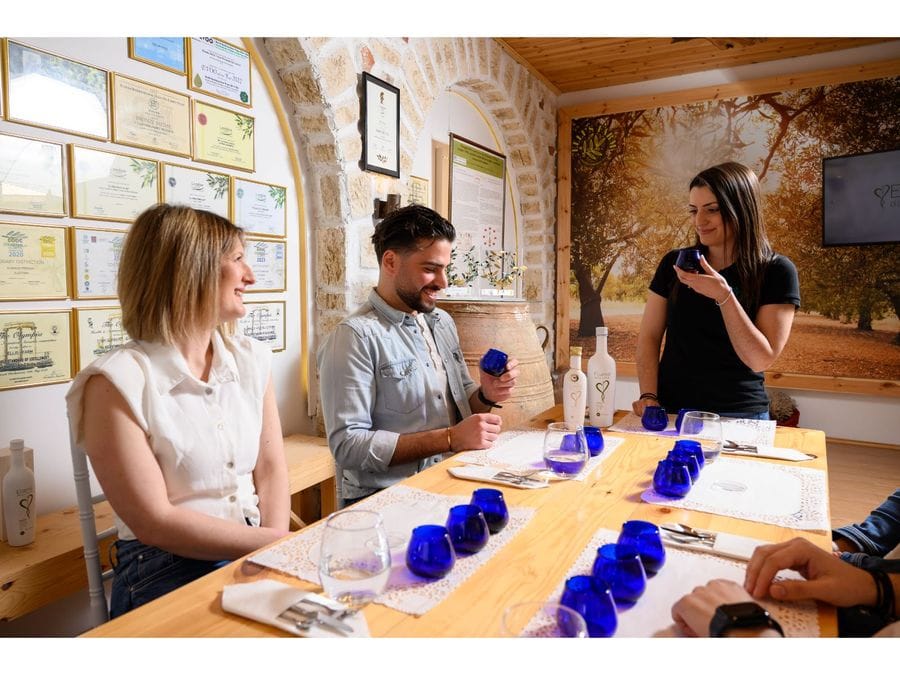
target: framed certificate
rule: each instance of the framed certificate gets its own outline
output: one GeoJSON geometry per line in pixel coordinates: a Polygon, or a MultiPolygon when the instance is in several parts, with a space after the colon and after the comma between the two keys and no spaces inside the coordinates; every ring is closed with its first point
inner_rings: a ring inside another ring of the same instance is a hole
{"type": "Polygon", "coordinates": [[[5,67],[4,92],[6,120],[62,131],[104,140],[109,140],[109,106],[108,71],[65,58],[6,39],[4,61],[5,67]]]}
{"type": "Polygon", "coordinates": [[[152,84],[112,73],[112,136],[114,142],[186,157],[191,157],[191,116],[190,97],[152,84]]]}
{"type": "Polygon", "coordinates": [[[63,145],[36,139],[0,134],[0,212],[40,216],[64,217],[67,212],[63,145]]]}
{"type": "Polygon", "coordinates": [[[407,183],[408,193],[407,200],[408,204],[418,204],[431,208],[431,198],[428,179],[410,175],[407,183]]]}
{"type": "Polygon", "coordinates": [[[239,327],[242,334],[256,339],[269,345],[273,352],[283,351],[285,347],[285,311],[286,303],[282,300],[272,302],[248,302],[244,304],[248,312],[239,321],[239,327]]]}
{"type": "Polygon", "coordinates": [[[74,298],[79,299],[97,299],[116,298],[118,269],[126,233],[125,231],[100,229],[85,229],[75,227],[72,233],[72,257],[74,298]]]}
{"type": "Polygon", "coordinates": [[[185,37],[129,37],[128,42],[128,56],[133,59],[182,75],[186,74],[185,61],[185,37]]]}
{"type": "Polygon", "coordinates": [[[76,347],[74,351],[76,357],[75,368],[76,373],[100,356],[131,340],[122,325],[122,309],[116,305],[106,307],[86,307],[73,309],[76,347]]]}
{"type": "Polygon", "coordinates": [[[217,38],[207,37],[188,38],[188,85],[190,89],[217,97],[247,107],[252,107],[251,70],[250,52],[217,38]]]}
{"type": "Polygon", "coordinates": [[[246,259],[253,271],[256,281],[246,292],[251,293],[255,292],[282,291],[286,290],[286,273],[285,256],[286,244],[282,241],[247,238],[245,242],[245,251],[246,259]]]}
{"type": "Polygon", "coordinates": [[[254,153],[254,117],[194,100],[193,111],[193,159],[217,165],[236,168],[247,171],[254,171],[255,160],[254,153]]]}
{"type": "Polygon", "coordinates": [[[69,310],[48,311],[0,312],[0,344],[4,345],[0,353],[0,390],[42,385],[67,381],[72,378],[72,345],[71,314],[69,310]]]}
{"type": "Polygon", "coordinates": [[[363,158],[364,170],[371,171],[395,177],[400,177],[399,163],[400,157],[399,145],[400,103],[400,89],[364,71],[363,76],[362,112],[363,128],[363,158]]]}
{"type": "Polygon", "coordinates": [[[170,204],[180,204],[213,212],[225,218],[230,218],[230,177],[225,174],[183,166],[163,163],[163,201],[170,204]]]}
{"type": "Polygon", "coordinates": [[[15,300],[46,300],[69,298],[67,228],[54,226],[39,226],[16,223],[0,223],[0,301],[15,300]]]}
{"type": "Polygon", "coordinates": [[[234,223],[249,233],[258,235],[284,238],[286,234],[287,218],[285,205],[286,187],[233,177],[232,210],[234,223]]]}
{"type": "Polygon", "coordinates": [[[159,202],[159,165],[157,161],[128,155],[97,150],[70,144],[69,149],[71,169],[72,197],[72,217],[111,221],[132,222],[142,211],[159,202]]]}

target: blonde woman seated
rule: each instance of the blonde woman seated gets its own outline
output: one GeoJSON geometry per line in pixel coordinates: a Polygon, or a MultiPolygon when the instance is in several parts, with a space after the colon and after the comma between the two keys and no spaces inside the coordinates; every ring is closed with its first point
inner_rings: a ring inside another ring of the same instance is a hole
{"type": "Polygon", "coordinates": [[[115,546],[111,617],[127,612],[289,533],[289,491],[281,428],[270,372],[271,353],[265,345],[247,337],[230,335],[229,327],[246,312],[242,293],[256,280],[244,257],[242,231],[223,217],[204,211],[162,204],[141,213],[127,234],[119,268],[118,289],[124,328],[133,340],[101,357],[79,373],[67,396],[69,419],[115,514],[120,536],[115,546]]]}

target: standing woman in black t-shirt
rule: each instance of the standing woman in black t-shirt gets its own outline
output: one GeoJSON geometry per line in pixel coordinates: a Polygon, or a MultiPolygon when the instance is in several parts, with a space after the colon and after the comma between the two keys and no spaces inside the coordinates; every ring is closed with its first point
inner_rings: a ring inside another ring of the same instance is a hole
{"type": "Polygon", "coordinates": [[[799,282],[794,264],[771,250],[761,212],[758,177],[744,165],[730,161],[701,171],[690,183],[689,208],[700,248],[702,273],[688,272],[674,266],[679,250],[670,251],[660,263],[652,280],[638,338],[637,367],[641,395],[633,404],[634,413],[640,416],[647,405],[661,405],[672,413],[684,408],[714,412],[731,417],[769,419],[763,372],[777,359],[788,340],[796,308],[800,305],[799,282]],[[665,346],[660,359],[660,348],[665,335],[665,346]]]}

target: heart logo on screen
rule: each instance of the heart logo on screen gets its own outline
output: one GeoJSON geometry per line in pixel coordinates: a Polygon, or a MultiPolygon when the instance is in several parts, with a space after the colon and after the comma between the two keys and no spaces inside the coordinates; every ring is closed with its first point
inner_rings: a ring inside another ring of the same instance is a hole
{"type": "Polygon", "coordinates": [[[890,185],[885,185],[874,188],[873,192],[875,196],[879,198],[881,207],[883,208],[885,204],[885,199],[890,193],[890,185]]]}

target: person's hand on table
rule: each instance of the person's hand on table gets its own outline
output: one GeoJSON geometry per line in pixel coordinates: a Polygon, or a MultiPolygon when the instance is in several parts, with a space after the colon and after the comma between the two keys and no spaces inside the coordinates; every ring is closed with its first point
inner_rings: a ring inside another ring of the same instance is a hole
{"type": "Polygon", "coordinates": [[[510,357],[507,363],[506,370],[502,375],[498,376],[491,375],[480,369],[480,384],[482,392],[485,398],[496,403],[501,403],[509,399],[515,386],[519,371],[517,367],[519,362],[516,358],[510,357]]]}
{"type": "MultiPolygon", "coordinates": [[[[744,588],[735,582],[723,579],[717,579],[697,587],[674,604],[671,611],[673,619],[684,635],[692,637],[709,637],[710,624],[716,610],[720,605],[754,601],[744,588]]],[[[780,637],[778,632],[770,628],[747,628],[740,631],[741,636],[765,636],[780,637]]],[[[738,635],[738,628],[733,632],[738,635]]]]}
{"type": "Polygon", "coordinates": [[[651,406],[657,406],[659,405],[658,401],[651,399],[646,398],[633,401],[632,405],[632,409],[635,415],[641,418],[643,414],[646,407],[651,406]]]}
{"type": "Polygon", "coordinates": [[[488,413],[474,413],[449,429],[451,450],[455,452],[468,450],[489,449],[500,433],[502,421],[499,415],[488,413]]]}

